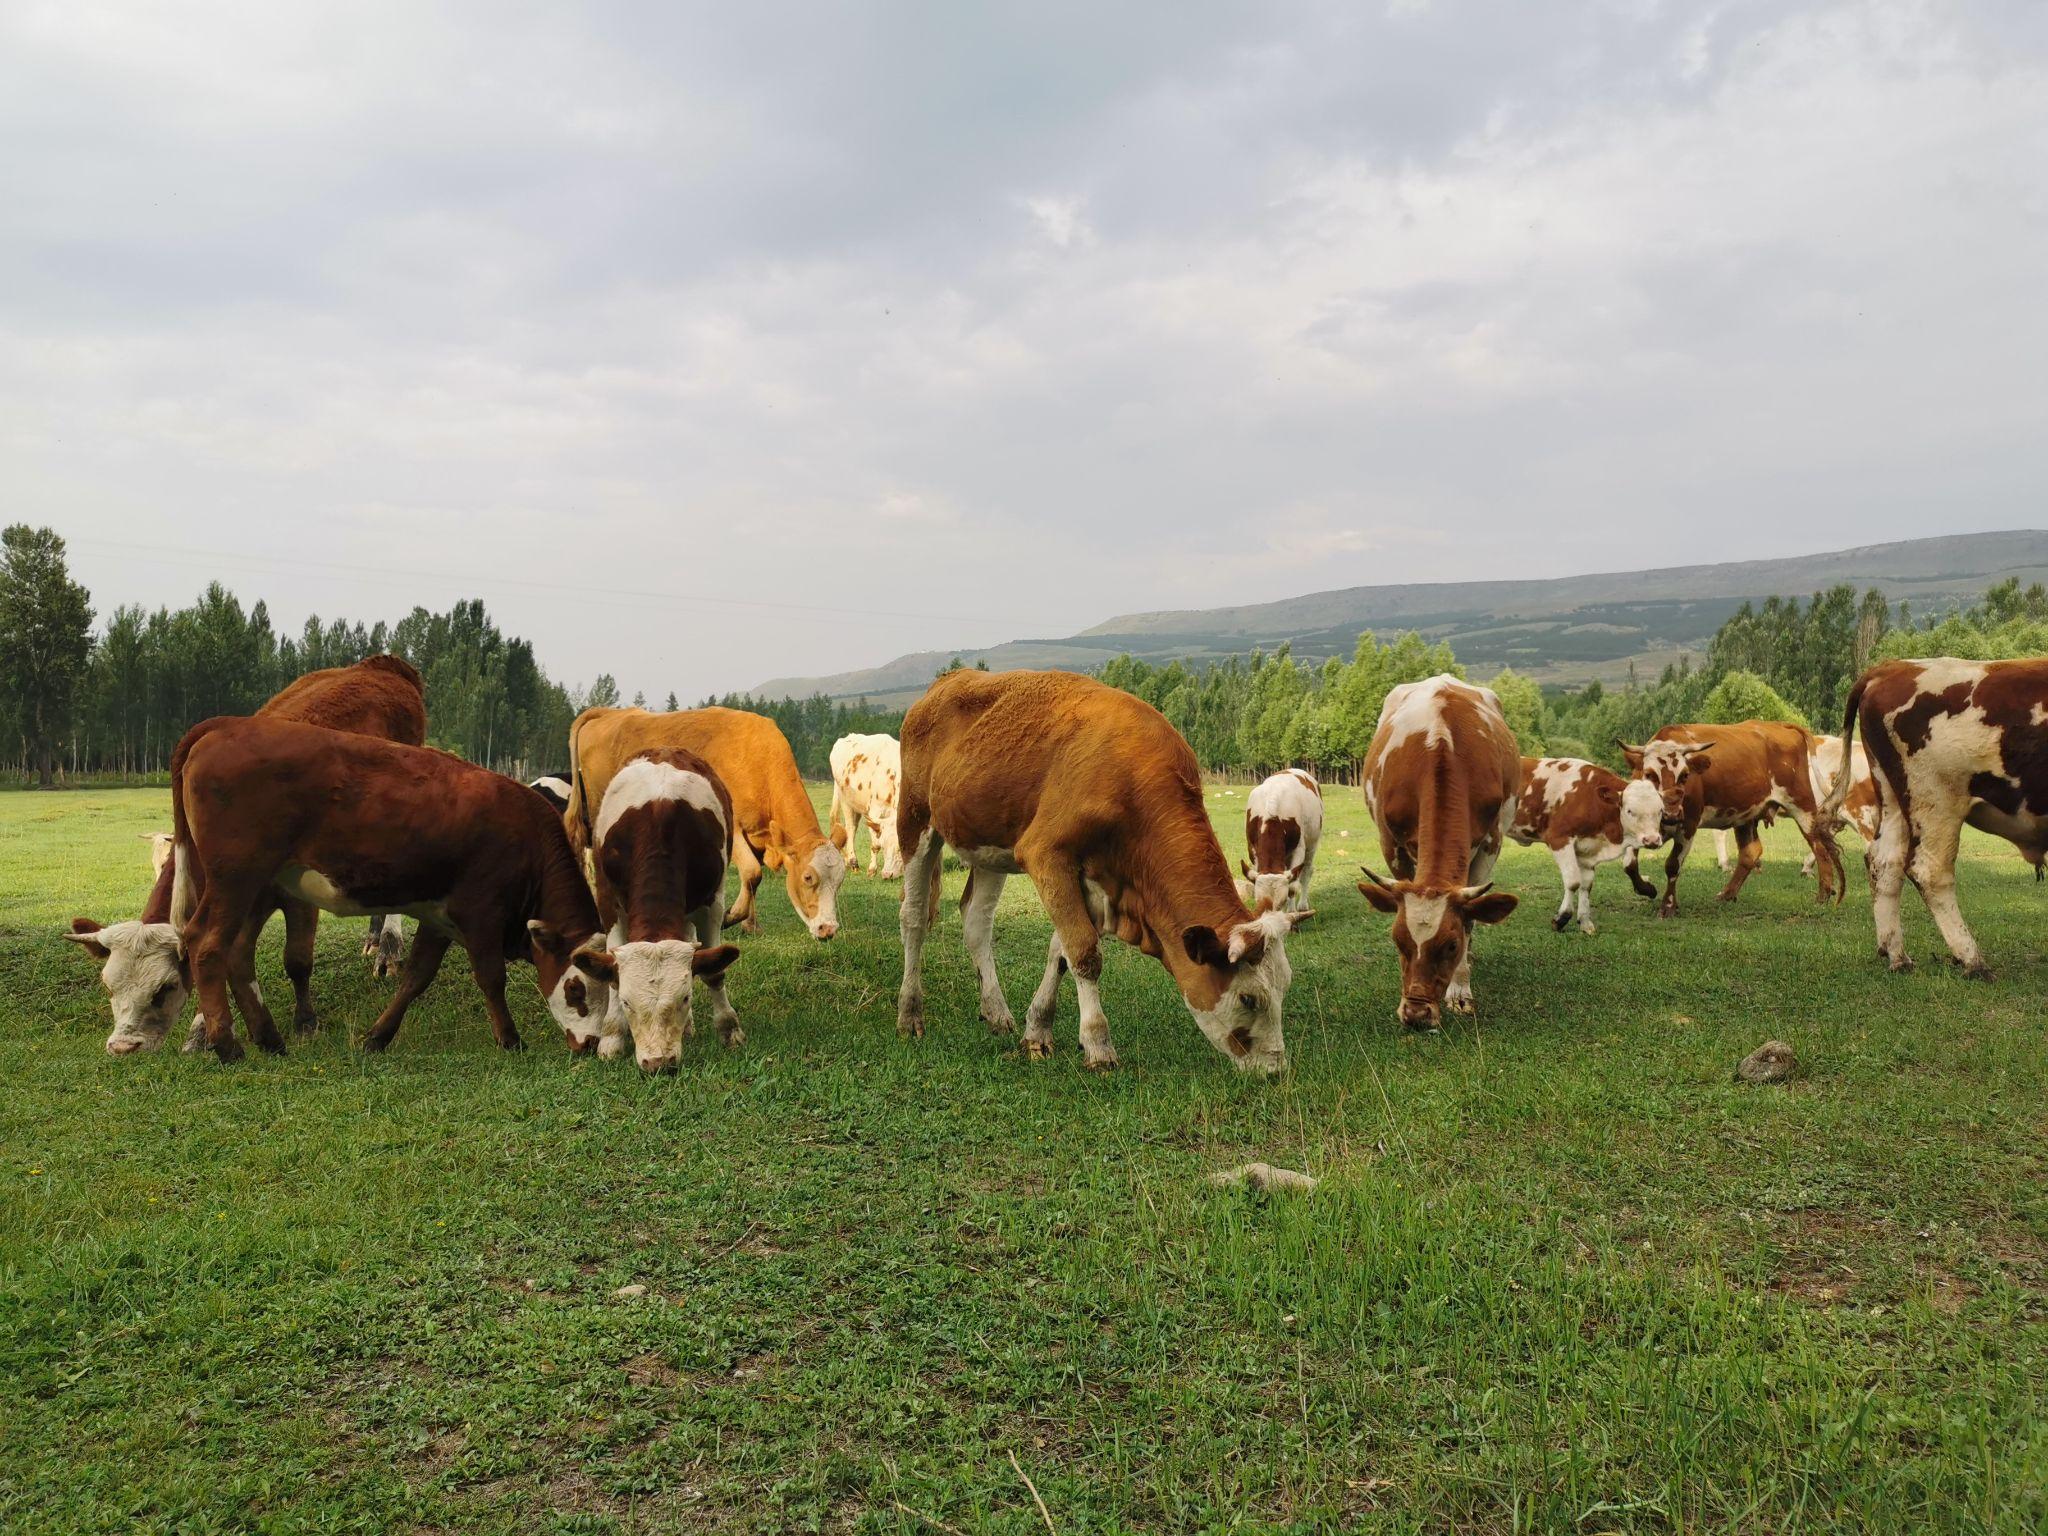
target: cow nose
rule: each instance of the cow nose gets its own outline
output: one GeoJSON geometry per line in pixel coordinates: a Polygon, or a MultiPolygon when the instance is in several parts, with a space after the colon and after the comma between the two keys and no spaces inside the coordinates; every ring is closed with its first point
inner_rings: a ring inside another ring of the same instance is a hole
{"type": "Polygon", "coordinates": [[[664,1058],[639,1058],[639,1064],[643,1071],[649,1075],[673,1075],[679,1071],[679,1057],[672,1056],[664,1058]]]}
{"type": "Polygon", "coordinates": [[[1438,1010],[1435,1004],[1426,1000],[1404,998],[1398,1012],[1400,1022],[1406,1027],[1413,1029],[1431,1029],[1437,1027],[1438,1010]]]}
{"type": "Polygon", "coordinates": [[[820,922],[814,930],[817,939],[821,941],[828,941],[836,935],[837,929],[837,924],[832,922],[820,922]]]}
{"type": "Polygon", "coordinates": [[[597,1045],[596,1037],[579,1037],[572,1032],[565,1029],[563,1033],[566,1044],[573,1055],[581,1056],[593,1053],[597,1045]]]}
{"type": "Polygon", "coordinates": [[[121,1056],[138,1052],[142,1049],[142,1042],[131,1038],[117,1038],[108,1040],[105,1045],[106,1052],[111,1055],[121,1056]]]}

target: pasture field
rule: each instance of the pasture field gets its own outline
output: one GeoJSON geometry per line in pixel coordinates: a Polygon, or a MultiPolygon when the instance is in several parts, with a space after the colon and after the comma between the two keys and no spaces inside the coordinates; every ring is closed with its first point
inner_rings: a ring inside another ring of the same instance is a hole
{"type": "MultiPolygon", "coordinates": [[[[1083,1073],[1067,991],[1054,1061],[1035,1066],[983,1028],[952,902],[928,952],[930,1036],[895,1038],[896,886],[851,875],[836,943],[812,944],[773,877],[731,985],[750,1039],[733,1055],[700,1034],[674,1079],[567,1056],[523,967],[512,1000],[532,1050],[499,1054],[457,957],[383,1058],[352,1048],[386,995],[356,956],[362,924],[327,921],[314,985],[327,1029],[280,1059],[105,1058],[106,1013],[87,960],[56,936],[70,915],[133,916],[149,881],[142,831],[168,823],[163,790],[0,797],[0,1529],[23,1532],[1260,1531],[2037,1531],[2048,1527],[2048,1084],[2048,893],[2003,843],[1966,843],[1962,898],[1999,976],[1973,985],[1946,968],[1918,897],[1906,898],[1917,972],[1893,978],[1877,962],[1854,836],[1848,904],[1818,912],[1784,827],[1739,905],[1717,906],[1710,845],[1697,847],[1680,920],[1658,923],[1612,867],[1596,883],[1597,937],[1552,933],[1556,872],[1542,851],[1511,850],[1501,879],[1526,905],[1478,949],[1479,1019],[1421,1039],[1396,1028],[1394,953],[1351,885],[1370,838],[1356,790],[1333,790],[1314,922],[1292,942],[1288,1078],[1244,1081],[1197,1034],[1160,966],[1111,945],[1103,984],[1122,1071],[1083,1073]],[[1310,1170],[1324,1181],[1311,1196],[1270,1199],[1209,1187],[1206,1174],[1254,1158],[1310,1170]],[[1774,1035],[1797,1047],[1806,1075],[1785,1087],[1738,1086],[1734,1062],[1774,1035]]],[[[1019,1014],[1042,962],[1048,926],[1023,880],[1006,892],[998,946],[1019,1014]]],[[[1232,861],[1241,847],[1242,791],[1210,800],[1232,861]]],[[[285,991],[274,924],[259,972],[272,998],[285,991]]]]}

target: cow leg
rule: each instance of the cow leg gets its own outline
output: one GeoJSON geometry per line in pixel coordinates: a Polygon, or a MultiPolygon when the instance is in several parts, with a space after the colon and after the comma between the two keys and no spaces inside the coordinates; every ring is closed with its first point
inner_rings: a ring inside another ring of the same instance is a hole
{"type": "Polygon", "coordinates": [[[294,1031],[302,1035],[318,1030],[318,1021],[310,993],[310,986],[318,929],[319,908],[296,901],[281,901],[279,905],[284,921],[284,969],[294,992],[294,1031]]]}
{"type": "Polygon", "coordinates": [[[727,929],[742,925],[748,934],[758,933],[759,927],[756,911],[757,890],[763,879],[763,863],[744,835],[736,832],[733,839],[732,862],[740,877],[740,895],[725,915],[722,926],[727,929]]]}
{"type": "Polygon", "coordinates": [[[1577,893],[1579,862],[1575,849],[1568,845],[1551,850],[1559,871],[1562,887],[1561,903],[1552,920],[1553,930],[1561,932],[1569,925],[1577,893]]]}
{"type": "Polygon", "coordinates": [[[1894,798],[1887,797],[1876,840],[1865,854],[1872,889],[1874,922],[1879,954],[1894,972],[1910,970],[1914,966],[1905,949],[1901,904],[1911,833],[1907,815],[1894,798]]]}
{"type": "MultiPolygon", "coordinates": [[[[632,1036],[620,989],[615,985],[610,991],[605,1017],[602,1021],[597,1050],[600,1059],[613,1060],[626,1056],[632,1046],[632,1036]]],[[[607,934],[607,946],[614,950],[628,942],[628,933],[622,913],[611,921],[607,934]]],[[[598,903],[601,916],[606,910],[606,900],[601,897],[598,903]]],[[[716,942],[712,939],[702,939],[705,943],[716,942]]]]}
{"type": "MultiPolygon", "coordinates": [[[[1073,973],[1081,1004],[1080,1040],[1086,1066],[1097,1070],[1115,1067],[1117,1060],[1101,1005],[1097,985],[1102,963],[1097,922],[1090,908],[1079,867],[1063,850],[1040,851],[1028,846],[1028,840],[1017,848],[1019,860],[1029,871],[1053,923],[1062,950],[1073,973]]],[[[1033,1049],[1031,1036],[1026,1035],[1026,1055],[1044,1055],[1047,1051],[1033,1049]]]]}
{"type": "Polygon", "coordinates": [[[993,944],[994,917],[1006,879],[1004,874],[978,869],[971,871],[962,900],[963,927],[966,945],[979,979],[981,1020],[987,1025],[991,1034],[1006,1035],[1015,1032],[1015,1021],[999,984],[993,944]]]}
{"type": "Polygon", "coordinates": [[[920,1037],[924,1034],[924,1009],[921,967],[923,946],[936,917],[934,900],[941,871],[944,844],[935,830],[928,827],[921,829],[915,848],[908,859],[900,907],[900,934],[904,952],[904,968],[899,994],[898,1033],[901,1038],[920,1037]]]}
{"type": "Polygon", "coordinates": [[[1040,1058],[1052,1055],[1054,1041],[1051,1025],[1057,1010],[1060,977],[1069,969],[1057,930],[1051,936],[1045,969],[1027,1010],[1023,1047],[1027,1057],[1040,1058]]]}
{"type": "Polygon", "coordinates": [[[385,980],[398,976],[402,970],[405,947],[404,918],[394,913],[372,919],[374,951],[371,968],[374,979],[385,980]]]}
{"type": "Polygon", "coordinates": [[[1729,835],[1727,829],[1715,829],[1714,833],[1717,867],[1724,873],[1730,872],[1731,864],[1729,852],[1729,835]]]}
{"type": "Polygon", "coordinates": [[[1593,861],[1582,856],[1579,861],[1578,873],[1579,877],[1577,898],[1579,926],[1583,934],[1592,935],[1597,931],[1591,909],[1590,892],[1597,866],[1593,861]]]}
{"type": "Polygon", "coordinates": [[[1640,849],[1632,848],[1628,853],[1624,862],[1624,870],[1632,886],[1639,895],[1647,899],[1655,899],[1658,895],[1657,887],[1642,876],[1640,868],[1640,849]]]}
{"type": "Polygon", "coordinates": [[[505,995],[506,963],[497,932],[484,934],[475,944],[464,942],[469,954],[474,980],[483,997],[496,1042],[503,1051],[524,1051],[525,1045],[511,1016],[505,995]]]}
{"type": "MultiPolygon", "coordinates": [[[[745,1043],[745,1035],[736,1011],[726,991],[725,982],[726,973],[722,972],[716,976],[703,979],[709,991],[714,1024],[724,1048],[735,1049],[745,1043]]],[[[705,947],[719,942],[719,906],[713,903],[702,908],[692,915],[690,922],[699,944],[705,947]]]]}
{"type": "Polygon", "coordinates": [[[883,870],[883,837],[880,823],[870,817],[865,823],[868,831],[869,841],[867,872],[872,876],[880,876],[883,870]]]}
{"type": "Polygon", "coordinates": [[[243,925],[228,953],[228,982],[232,997],[241,1014],[251,1041],[268,1054],[285,1054],[286,1046],[267,1007],[262,1000],[255,977],[254,960],[257,943],[272,908],[266,903],[259,905],[243,925]]]}
{"type": "Polygon", "coordinates": [[[223,1064],[241,1059],[244,1050],[234,1035],[230,990],[236,946],[246,923],[259,904],[259,888],[255,882],[237,878],[232,872],[208,870],[205,890],[183,930],[194,988],[206,1030],[206,1040],[223,1064]]]}
{"type": "Polygon", "coordinates": [[[391,999],[364,1040],[364,1048],[373,1052],[385,1049],[397,1032],[409,1007],[429,986],[438,972],[451,938],[445,932],[423,923],[417,928],[413,942],[407,954],[398,985],[391,999]]]}
{"type": "Polygon", "coordinates": [[[1761,835],[1755,822],[1741,823],[1734,829],[1738,850],[1736,865],[1727,883],[1716,898],[1722,901],[1734,901],[1747,880],[1762,860],[1763,850],[1761,835]]]}
{"type": "Polygon", "coordinates": [[[1676,916],[1678,909],[1677,886],[1690,846],[1697,832],[1696,825],[1682,824],[1670,839],[1670,849],[1666,861],[1666,884],[1657,915],[1666,918],[1676,916]]]}
{"type": "Polygon", "coordinates": [[[1992,975],[1961,912],[1956,893],[1955,865],[1962,822],[1945,819],[1921,826],[1905,871],[1921,894],[1953,958],[1970,978],[1988,980],[1992,975]]]}
{"type": "Polygon", "coordinates": [[[1817,870],[1817,902],[1824,905],[1832,901],[1839,904],[1846,892],[1846,874],[1841,861],[1839,849],[1832,834],[1823,830],[1817,809],[1809,811],[1796,805],[1786,808],[1808,846],[1808,857],[1801,870],[1817,870]]]}

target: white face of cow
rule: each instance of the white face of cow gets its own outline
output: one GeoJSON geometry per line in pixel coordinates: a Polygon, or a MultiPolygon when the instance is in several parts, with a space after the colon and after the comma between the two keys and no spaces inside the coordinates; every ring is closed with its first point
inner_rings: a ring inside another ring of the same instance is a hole
{"type": "Polygon", "coordinates": [[[112,1007],[114,1026],[104,1046],[109,1054],[124,1055],[158,1048],[183,1012],[190,990],[180,965],[176,930],[168,923],[119,922],[105,927],[78,926],[87,922],[81,919],[65,937],[87,949],[101,964],[100,980],[112,1007]]]}
{"type": "Polygon", "coordinates": [[[1623,790],[1619,812],[1620,823],[1625,845],[1647,849],[1660,848],[1663,839],[1661,829],[1663,800],[1656,786],[1642,778],[1628,781],[1623,790]]]}
{"type": "Polygon", "coordinates": [[[813,937],[822,941],[831,939],[837,932],[837,895],[846,873],[846,861],[840,850],[827,841],[819,844],[808,861],[790,864],[787,884],[792,902],[813,937]]]}
{"type": "Polygon", "coordinates": [[[640,1067],[651,1073],[676,1071],[679,1065],[683,1044],[693,1031],[692,992],[695,978],[715,979],[737,958],[738,950],[729,944],[701,948],[686,939],[621,943],[611,951],[618,973],[618,994],[640,1067]]]}
{"type": "Polygon", "coordinates": [[[1282,1020],[1284,1000],[1293,973],[1284,951],[1284,935],[1312,914],[1262,911],[1232,929],[1220,954],[1199,953],[1199,947],[1213,940],[1197,941],[1196,935],[1210,930],[1190,930],[1185,940],[1192,959],[1223,966],[1226,982],[1216,1003],[1205,1010],[1188,1003],[1191,1014],[1209,1042],[1229,1058],[1240,1071],[1278,1074],[1286,1065],[1282,1020]]]}
{"type": "Polygon", "coordinates": [[[1250,881],[1250,906],[1282,911],[1298,904],[1302,891],[1298,870],[1289,872],[1256,874],[1250,881]]]}

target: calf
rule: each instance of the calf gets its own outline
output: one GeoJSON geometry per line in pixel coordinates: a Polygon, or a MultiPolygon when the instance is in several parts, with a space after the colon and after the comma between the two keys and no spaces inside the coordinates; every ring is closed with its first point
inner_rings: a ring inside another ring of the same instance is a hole
{"type": "MultiPolygon", "coordinates": [[[[1962,915],[1956,893],[1955,860],[1965,824],[2008,840],[2039,870],[2048,850],[2048,659],[1986,661],[1936,658],[1882,662],[1861,674],[1849,691],[1842,736],[1852,744],[1859,725],[1872,765],[1879,816],[1878,837],[1868,853],[1878,950],[1894,971],[1910,969],[1899,906],[1905,879],[1917,887],[1953,958],[1974,979],[1991,973],[1962,915]]],[[[1849,779],[1838,775],[1821,812],[1836,818],[1851,792],[1849,779]]]]}
{"type": "Polygon", "coordinates": [[[1118,1063],[1099,995],[1100,936],[1115,936],[1165,964],[1203,1035],[1242,1070],[1278,1071],[1285,1063],[1281,1008],[1291,977],[1282,939],[1308,913],[1246,912],[1204,807],[1198,762],[1165,717],[1135,697],[1073,673],[958,671],[938,679],[904,717],[899,833],[907,860],[900,922],[905,955],[897,1031],[906,1037],[924,1034],[921,950],[937,911],[942,849],[950,844],[971,870],[962,902],[966,943],[980,979],[981,1016],[994,1034],[1016,1027],[995,972],[993,918],[1007,876],[1028,874],[1054,923],[1047,963],[1027,1013],[1023,1045],[1027,1058],[1049,1057],[1060,976],[1071,968],[1080,1000],[1079,1037],[1086,1067],[1106,1070],[1118,1063]]]}
{"type": "Polygon", "coordinates": [[[605,1015],[614,967],[597,940],[597,912],[560,821],[539,797],[514,781],[441,752],[261,716],[209,720],[189,731],[172,756],[172,793],[177,842],[173,922],[182,933],[210,1044],[224,1063],[242,1055],[231,1026],[230,993],[255,1044],[276,1053],[285,1047],[253,984],[254,914],[278,894],[341,915],[404,911],[420,923],[398,987],[364,1042],[373,1051],[388,1046],[413,1000],[431,983],[451,940],[463,943],[501,1048],[522,1046],[503,996],[507,958],[531,957],[551,1011],[565,1032],[605,1015]]]}
{"type": "Polygon", "coordinates": [[[1702,827],[1734,829],[1739,860],[1718,899],[1733,900],[1763,856],[1758,826],[1778,811],[1793,817],[1819,862],[1819,901],[1841,900],[1842,881],[1839,851],[1819,816],[1811,769],[1812,733],[1797,724],[1753,720],[1732,725],[1681,725],[1666,727],[1642,746],[1620,743],[1634,777],[1655,785],[1662,802],[1663,826],[1670,848],[1666,863],[1667,882],[1658,915],[1668,917],[1677,914],[1676,886],[1692,841],[1702,827]]]}
{"type": "MultiPolygon", "coordinates": [[[[1581,932],[1595,933],[1589,894],[1597,866],[1622,858],[1635,849],[1661,846],[1661,799],[1654,787],[1641,780],[1629,780],[1593,762],[1569,758],[1522,758],[1523,787],[1507,834],[1524,846],[1541,842],[1556,859],[1563,885],[1562,902],[1552,921],[1560,933],[1571,921],[1575,905],[1581,932]]],[[[1654,898],[1657,890],[1630,868],[1639,893],[1654,898]]]]}
{"type": "MultiPolygon", "coordinates": [[[[87,949],[102,966],[101,981],[109,996],[115,1023],[104,1048],[111,1054],[122,1055],[158,1047],[182,1012],[191,989],[179,935],[171,925],[175,859],[162,863],[139,920],[105,925],[86,918],[75,919],[68,937],[87,949]]],[[[400,657],[377,654],[353,665],[306,673],[265,702],[257,717],[293,720],[416,746],[426,737],[423,691],[418,673],[400,657]]],[[[272,911],[282,911],[285,929],[284,964],[295,995],[294,1024],[302,1034],[317,1027],[309,986],[319,919],[317,907],[273,894],[251,915],[257,931],[249,936],[251,946],[272,911]]],[[[364,953],[376,955],[372,966],[379,977],[397,971],[402,935],[399,918],[373,914],[364,953]]],[[[204,1020],[196,1019],[183,1048],[188,1052],[205,1048],[204,1020]]]]}
{"type": "Polygon", "coordinates": [[[858,827],[865,820],[870,842],[868,872],[889,880],[902,875],[902,858],[896,830],[902,760],[898,740],[886,734],[855,734],[840,738],[830,751],[833,790],[830,817],[832,843],[851,859],[858,827]]]}
{"type": "Polygon", "coordinates": [[[830,940],[838,930],[836,899],[847,868],[841,852],[824,837],[787,740],[771,719],[750,712],[711,707],[658,714],[638,709],[593,708],[579,714],[570,731],[571,800],[565,817],[573,844],[582,852],[590,847],[591,824],[613,775],[640,752],[657,747],[679,747],[698,754],[715,770],[730,792],[734,814],[732,860],[740,875],[740,897],[725,914],[725,925],[756,930],[756,894],[765,869],[782,869],[791,903],[815,940],[830,940]]]}
{"type": "Polygon", "coordinates": [[[175,840],[173,834],[166,832],[151,832],[137,835],[150,843],[151,870],[153,880],[161,876],[165,867],[170,861],[175,840]]]}
{"type": "Polygon", "coordinates": [[[1493,891],[1490,876],[1515,812],[1523,765],[1516,742],[1493,691],[1442,674],[1389,691],[1364,763],[1364,796],[1379,831],[1382,853],[1395,878],[1389,882],[1368,870],[1358,889],[1374,909],[1393,916],[1392,937],[1400,959],[1402,996],[1396,1016],[1407,1028],[1439,1029],[1442,1010],[1473,1014],[1470,944],[1474,926],[1502,922],[1518,905],[1515,895],[1493,891]]]}
{"type": "Polygon", "coordinates": [[[672,1072],[679,1066],[682,1043],[692,1031],[692,979],[701,978],[710,990],[715,1026],[728,1049],[745,1041],[736,1013],[724,990],[723,973],[739,955],[731,945],[717,945],[733,816],[731,797],[705,760],[683,749],[667,748],[640,753],[613,776],[594,820],[592,852],[598,915],[607,929],[617,982],[612,1005],[599,1029],[591,1019],[569,1029],[571,1048],[581,1053],[595,1044],[603,1056],[623,1054],[628,1032],[640,1066],[650,1072],[672,1072]]]}
{"type": "Polygon", "coordinates": [[[1249,858],[1241,862],[1240,894],[1248,905],[1290,912],[1305,909],[1323,824],[1323,801],[1317,780],[1304,770],[1290,768],[1269,776],[1248,794],[1245,827],[1249,858]]]}

